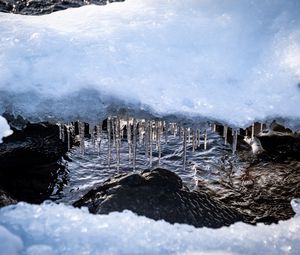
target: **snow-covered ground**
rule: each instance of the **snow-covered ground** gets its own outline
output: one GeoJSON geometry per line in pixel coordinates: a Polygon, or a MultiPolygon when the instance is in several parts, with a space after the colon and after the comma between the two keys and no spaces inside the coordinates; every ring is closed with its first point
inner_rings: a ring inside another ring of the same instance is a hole
{"type": "Polygon", "coordinates": [[[298,214],[292,219],[269,226],[263,225],[253,226],[242,223],[237,223],[229,227],[224,227],[220,229],[197,229],[191,226],[178,224],[172,225],[163,221],[155,221],[142,216],[138,216],[129,211],[125,211],[121,213],[112,213],[108,215],[93,215],[88,213],[86,209],[77,209],[60,204],[54,204],[32,205],[21,203],[15,206],[10,206],[0,209],[0,248],[1,254],[11,255],[16,254],[44,255],[61,254],[86,254],[190,254],[205,255],[262,254],[300,254],[300,219],[299,200],[294,200],[292,204],[294,209],[298,214]]]}
{"type": "Polygon", "coordinates": [[[111,111],[110,105],[121,107],[131,104],[136,110],[143,109],[163,116],[172,113],[203,116],[218,119],[240,127],[251,123],[256,120],[280,116],[291,119],[300,119],[300,21],[299,16],[300,4],[298,0],[213,1],[203,0],[171,0],[167,1],[155,0],[128,0],[121,3],[115,3],[104,6],[89,6],[57,12],[49,15],[33,17],[0,13],[0,113],[7,105],[24,115],[46,118],[50,116],[63,117],[101,118],[111,111]]]}

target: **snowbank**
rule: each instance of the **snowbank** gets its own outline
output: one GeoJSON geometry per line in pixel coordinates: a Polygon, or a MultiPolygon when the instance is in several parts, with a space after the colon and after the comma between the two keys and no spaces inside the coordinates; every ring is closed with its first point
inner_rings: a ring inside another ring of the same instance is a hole
{"type": "Polygon", "coordinates": [[[236,1],[214,2],[206,0],[173,0],[169,1],[151,0],[127,0],[126,2],[109,4],[105,6],[89,6],[57,12],[50,15],[33,17],[0,13],[0,111],[9,105],[16,112],[26,116],[47,118],[53,116],[65,118],[100,118],[117,108],[132,106],[136,111],[145,110],[161,116],[180,113],[186,116],[202,116],[222,120],[233,125],[244,126],[255,120],[277,117],[298,121],[300,117],[300,23],[299,15],[300,4],[298,0],[283,1],[277,0],[236,1]]]}
{"type": "MultiPolygon", "coordinates": [[[[142,216],[138,216],[128,211],[106,215],[91,215],[84,209],[77,209],[63,205],[50,204],[34,205],[20,203],[14,206],[10,206],[0,209],[0,251],[8,255],[22,249],[22,254],[142,254],[220,254],[224,255],[241,254],[300,254],[300,220],[299,215],[289,220],[268,226],[264,225],[253,226],[240,223],[218,229],[197,229],[191,226],[178,224],[172,225],[163,221],[155,221],[142,216]]],[[[299,202],[295,201],[293,205],[295,210],[299,213],[299,202]]]]}

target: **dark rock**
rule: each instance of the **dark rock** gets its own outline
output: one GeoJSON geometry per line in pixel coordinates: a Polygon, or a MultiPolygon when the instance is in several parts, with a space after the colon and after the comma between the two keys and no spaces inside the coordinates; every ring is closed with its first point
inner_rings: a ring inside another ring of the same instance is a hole
{"type": "Polygon", "coordinates": [[[283,133],[285,134],[280,135],[260,136],[256,137],[260,140],[262,146],[265,151],[264,155],[261,156],[269,155],[267,156],[273,161],[279,162],[283,162],[287,160],[291,160],[291,159],[300,161],[300,136],[291,134],[283,133]]]}
{"type": "Polygon", "coordinates": [[[0,190],[0,207],[7,206],[7,205],[16,204],[17,202],[17,200],[13,199],[8,193],[1,189],[0,190]]]}
{"type": "Polygon", "coordinates": [[[59,139],[59,127],[56,125],[45,123],[34,124],[28,123],[23,129],[19,130],[13,128],[14,134],[3,139],[3,143],[0,146],[0,186],[10,193],[18,200],[34,203],[39,203],[48,198],[53,189],[58,172],[65,169],[59,162],[62,156],[67,152],[68,148],[67,141],[64,142],[59,139]]]}
{"type": "Polygon", "coordinates": [[[211,198],[205,192],[191,192],[182,183],[182,181],[175,173],[159,168],[151,171],[145,171],[141,173],[121,174],[114,177],[105,182],[100,186],[90,191],[73,205],[77,207],[88,206],[90,213],[101,214],[107,214],[114,211],[122,211],[126,209],[133,211],[139,215],[143,215],[156,220],[164,220],[171,223],[183,223],[193,225],[196,227],[207,227],[216,228],[229,225],[243,219],[241,215],[221,202],[211,198]]]}
{"type": "MultiPolygon", "coordinates": [[[[0,0],[0,11],[5,12],[10,12],[18,14],[29,15],[37,15],[48,14],[53,12],[70,8],[80,7],[84,5],[90,4],[101,5],[105,5],[107,2],[107,0],[46,0],[48,1],[40,0],[0,0]]],[[[109,2],[121,2],[125,0],[109,0],[109,2]]]]}

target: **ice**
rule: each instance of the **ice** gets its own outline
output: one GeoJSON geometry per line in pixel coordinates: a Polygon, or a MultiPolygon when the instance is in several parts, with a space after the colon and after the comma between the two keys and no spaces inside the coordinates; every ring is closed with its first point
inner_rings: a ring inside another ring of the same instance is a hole
{"type": "Polygon", "coordinates": [[[116,149],[117,165],[117,172],[119,172],[120,168],[120,155],[121,139],[121,131],[120,120],[121,119],[117,118],[115,120],[115,125],[116,141],[116,149]]]}
{"type": "Polygon", "coordinates": [[[227,145],[228,130],[228,127],[226,126],[222,127],[225,128],[223,130],[224,144],[227,145]]]}
{"type": "Polygon", "coordinates": [[[291,203],[293,209],[297,216],[299,217],[300,213],[300,199],[293,199],[291,203]]]}
{"type": "Polygon", "coordinates": [[[187,169],[186,168],[187,151],[187,128],[184,128],[183,133],[183,170],[187,169]]]}
{"type": "Polygon", "coordinates": [[[2,138],[5,137],[6,137],[12,134],[13,132],[10,128],[5,118],[3,118],[0,114],[0,143],[2,143],[2,138]]]}
{"type": "Polygon", "coordinates": [[[232,134],[233,138],[231,139],[233,139],[232,146],[232,153],[235,154],[237,149],[237,143],[238,131],[234,129],[233,131],[232,129],[232,134]]]}
{"type": "Polygon", "coordinates": [[[132,162],[133,166],[133,170],[135,170],[136,166],[137,149],[137,120],[135,119],[133,119],[133,160],[132,162]]]}
{"type": "Polygon", "coordinates": [[[208,134],[207,136],[207,130],[205,130],[204,133],[204,150],[207,150],[208,139],[207,138],[208,134]]]}
{"type": "Polygon", "coordinates": [[[152,121],[150,121],[149,124],[149,136],[150,134],[149,141],[150,150],[149,153],[149,166],[152,167],[153,151],[153,126],[152,121]]]}
{"type": "Polygon", "coordinates": [[[128,0],[121,3],[115,3],[104,6],[89,6],[57,12],[49,15],[32,17],[0,13],[0,115],[6,108],[26,116],[42,118],[76,118],[101,120],[113,112],[126,109],[137,115],[145,112],[160,116],[175,115],[189,117],[204,117],[220,120],[230,126],[248,126],[255,121],[280,117],[291,120],[288,125],[294,126],[300,118],[300,89],[298,85],[300,81],[300,1],[266,0],[242,1],[229,0],[221,3],[212,1],[180,0],[163,1],[155,0],[128,0]]]}
{"type": "Polygon", "coordinates": [[[107,128],[108,144],[108,167],[110,168],[112,154],[111,151],[111,127],[112,121],[110,117],[107,120],[107,128]]]}
{"type": "Polygon", "coordinates": [[[47,254],[127,254],[215,254],[229,255],[246,254],[252,255],[261,254],[289,254],[296,255],[300,254],[300,219],[299,215],[289,220],[270,225],[259,224],[255,226],[240,223],[218,229],[211,229],[205,228],[197,229],[191,226],[178,224],[173,225],[162,221],[155,221],[142,216],[138,216],[128,211],[106,215],[93,215],[88,213],[86,209],[77,209],[60,204],[52,204],[32,205],[20,203],[15,206],[11,206],[0,209],[0,240],[1,254],[47,254]]]}

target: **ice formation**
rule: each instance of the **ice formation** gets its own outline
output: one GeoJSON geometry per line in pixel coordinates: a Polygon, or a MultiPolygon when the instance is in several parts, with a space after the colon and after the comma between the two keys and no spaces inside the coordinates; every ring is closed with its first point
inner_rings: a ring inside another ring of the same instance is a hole
{"type": "Polygon", "coordinates": [[[104,6],[89,6],[57,12],[49,15],[32,17],[0,13],[0,113],[7,108],[26,116],[45,118],[78,118],[99,120],[109,113],[130,108],[134,112],[149,112],[155,115],[164,116],[172,114],[180,114],[186,116],[199,116],[221,120],[231,125],[242,126],[249,125],[255,120],[279,117],[299,122],[300,90],[300,22],[299,16],[300,6],[299,0],[273,0],[240,1],[230,0],[221,3],[204,0],[172,0],[168,1],[150,0],[128,0],[121,3],[115,3],[104,6]]]}
{"type": "Polygon", "coordinates": [[[13,131],[10,128],[5,118],[3,118],[0,114],[0,143],[2,143],[2,138],[11,135],[13,131]]]}
{"type": "MultiPolygon", "coordinates": [[[[226,255],[249,254],[300,254],[299,238],[300,224],[299,214],[289,220],[268,226],[261,224],[253,226],[242,223],[237,223],[229,227],[224,227],[220,229],[197,229],[191,226],[178,224],[172,225],[163,221],[155,221],[142,216],[138,216],[128,211],[106,215],[93,215],[88,213],[86,209],[77,209],[60,204],[52,204],[32,205],[20,203],[15,206],[10,206],[0,209],[0,247],[1,253],[9,255],[14,254],[116,254],[218,254],[226,255]]],[[[299,213],[299,200],[294,200],[292,204],[295,211],[299,213]]]]}

